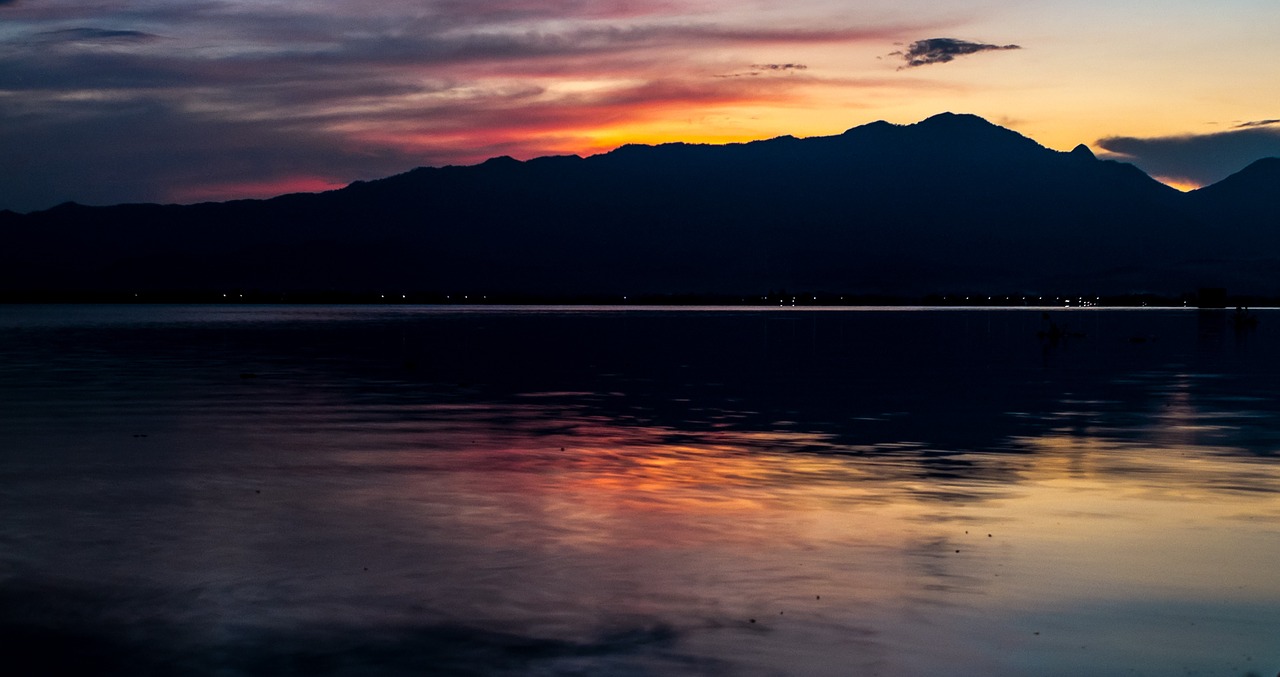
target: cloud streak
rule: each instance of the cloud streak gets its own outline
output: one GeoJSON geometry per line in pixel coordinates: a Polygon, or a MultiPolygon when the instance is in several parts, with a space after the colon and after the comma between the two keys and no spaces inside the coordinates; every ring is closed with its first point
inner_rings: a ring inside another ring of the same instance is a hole
{"type": "Polygon", "coordinates": [[[751,67],[752,70],[765,71],[786,71],[805,70],[809,67],[805,64],[793,63],[787,63],[783,64],[753,64],[751,67]]]}
{"type": "Polygon", "coordinates": [[[999,45],[973,42],[952,38],[931,38],[912,42],[905,51],[893,51],[890,56],[900,56],[905,62],[901,69],[951,62],[957,57],[992,51],[1020,50],[1020,46],[1015,44],[999,45]]]}
{"type": "Polygon", "coordinates": [[[1280,157],[1280,127],[1275,126],[1276,120],[1239,125],[1236,129],[1211,134],[1170,136],[1145,138],[1121,136],[1106,137],[1097,141],[1096,146],[1107,152],[1104,158],[1131,162],[1153,176],[1167,181],[1198,186],[1204,186],[1221,180],[1263,157],[1280,157]]]}
{"type": "Polygon", "coordinates": [[[135,30],[115,30],[86,27],[78,27],[46,31],[36,34],[36,39],[40,41],[55,42],[143,42],[158,39],[159,36],[135,30]]]}

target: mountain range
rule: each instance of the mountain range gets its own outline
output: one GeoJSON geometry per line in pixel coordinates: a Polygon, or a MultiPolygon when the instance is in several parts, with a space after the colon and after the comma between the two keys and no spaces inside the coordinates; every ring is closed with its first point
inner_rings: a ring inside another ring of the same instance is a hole
{"type": "Polygon", "coordinates": [[[544,297],[685,294],[761,295],[773,290],[912,296],[953,293],[1080,294],[1179,294],[1210,285],[1255,295],[1280,295],[1280,158],[1264,158],[1216,184],[1183,194],[1126,163],[1097,159],[1084,145],[1063,153],[975,116],[944,113],[907,126],[876,121],[830,137],[788,137],[731,145],[630,145],[592,157],[495,158],[478,165],[424,168],[323,193],[187,205],[136,204],[92,207],[69,203],[28,215],[0,211],[0,293],[8,296],[212,292],[241,289],[273,292],[371,292],[544,297]]]}

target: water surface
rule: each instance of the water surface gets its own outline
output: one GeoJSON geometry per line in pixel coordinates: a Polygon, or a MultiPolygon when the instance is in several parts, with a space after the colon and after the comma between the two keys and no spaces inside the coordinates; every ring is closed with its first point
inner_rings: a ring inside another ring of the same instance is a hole
{"type": "Polygon", "coordinates": [[[9,655],[99,674],[1094,675],[1273,675],[1280,669],[1280,468],[1280,315],[1263,310],[1257,329],[1238,331],[1224,311],[1044,310],[495,308],[187,306],[7,306],[0,308],[0,625],[9,655]],[[1051,321],[1073,333],[1056,341],[1039,335],[1051,321]]]}

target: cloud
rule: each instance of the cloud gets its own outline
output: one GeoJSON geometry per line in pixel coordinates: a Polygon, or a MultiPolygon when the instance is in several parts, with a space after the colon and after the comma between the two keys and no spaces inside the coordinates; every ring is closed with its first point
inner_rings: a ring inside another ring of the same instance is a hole
{"type": "MultiPolygon", "coordinates": [[[[91,204],[108,204],[124,201],[171,201],[197,195],[203,199],[213,195],[199,187],[283,183],[300,178],[310,179],[312,185],[338,185],[359,178],[377,178],[391,173],[388,167],[413,168],[421,156],[396,147],[368,144],[358,147],[337,143],[321,130],[291,128],[274,120],[227,120],[217,116],[193,114],[169,103],[151,102],[84,100],[60,102],[56,107],[43,106],[40,115],[14,116],[0,125],[0,146],[6,149],[0,168],[5,194],[19,210],[39,209],[70,200],[91,204]]],[[[232,197],[229,190],[218,197],[232,197]]]]}
{"type": "Polygon", "coordinates": [[[1280,124],[1280,119],[1269,119],[1267,120],[1251,121],[1238,124],[1233,127],[1236,129],[1248,128],[1268,126],[1280,124]]]}
{"type": "Polygon", "coordinates": [[[906,51],[893,51],[890,56],[901,56],[906,63],[899,68],[910,68],[953,61],[957,57],[988,51],[1019,50],[1020,46],[1015,44],[1001,45],[978,43],[952,38],[933,38],[912,42],[906,51]]]}
{"type": "Polygon", "coordinates": [[[498,154],[526,157],[548,154],[595,152],[610,149],[595,142],[587,132],[604,119],[612,125],[644,124],[692,110],[704,110],[730,106],[756,106],[797,97],[790,79],[693,79],[676,76],[601,90],[554,95],[535,89],[496,89],[472,93],[465,101],[450,101],[372,114],[352,135],[369,144],[411,146],[432,157],[451,157],[453,161],[477,161],[498,154]],[[466,147],[466,154],[459,154],[457,146],[466,147]]]}
{"type": "Polygon", "coordinates": [[[158,39],[159,36],[135,30],[116,30],[82,27],[45,31],[35,34],[38,40],[50,42],[144,42],[158,39]]]}
{"type": "Polygon", "coordinates": [[[1280,157],[1280,128],[1268,123],[1243,125],[1234,130],[1202,135],[1188,135],[1144,138],[1116,136],[1099,139],[1095,145],[1105,151],[1104,159],[1114,159],[1131,162],[1151,175],[1164,180],[1200,186],[1211,184],[1239,171],[1254,161],[1264,157],[1280,157]]]}
{"type": "Polygon", "coordinates": [[[547,19],[554,20],[569,17],[596,19],[622,19],[649,16],[670,12],[674,3],[661,0],[487,0],[480,2],[473,0],[437,0],[433,6],[438,15],[451,17],[459,24],[480,24],[547,19]]]}
{"type": "Polygon", "coordinates": [[[809,66],[799,63],[770,63],[766,64],[751,64],[746,71],[715,75],[718,78],[729,78],[754,77],[766,74],[771,74],[792,73],[807,70],[809,66]]]}
{"type": "MultiPolygon", "coordinates": [[[[307,84],[330,90],[346,81],[423,79],[425,75],[454,80],[494,75],[507,77],[545,74],[598,76],[603,60],[629,78],[669,73],[673,64],[687,71],[710,46],[747,47],[766,45],[870,42],[894,38],[912,27],[746,26],[715,21],[557,22],[553,25],[502,23],[457,28],[454,24],[474,20],[454,14],[442,19],[435,14],[388,23],[385,17],[295,17],[264,12],[211,17],[196,7],[189,16],[145,14],[140,20],[174,26],[190,23],[202,26],[200,34],[167,40],[165,46],[142,53],[117,50],[88,60],[81,54],[21,49],[21,42],[0,43],[0,88],[23,90],[94,88],[226,88],[228,92],[259,82],[307,84]]],[[[129,28],[65,28],[35,33],[42,40],[139,42],[154,39],[157,34],[129,28]]],[[[799,69],[803,64],[764,64],[767,69],[799,69]]]]}
{"type": "Polygon", "coordinates": [[[784,64],[753,64],[750,68],[757,71],[782,71],[805,70],[809,67],[805,64],[793,63],[786,63],[784,64]]]}

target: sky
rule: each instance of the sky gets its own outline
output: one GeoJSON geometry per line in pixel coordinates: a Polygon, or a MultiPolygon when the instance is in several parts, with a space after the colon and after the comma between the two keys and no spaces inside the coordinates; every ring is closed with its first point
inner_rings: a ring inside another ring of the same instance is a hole
{"type": "Polygon", "coordinates": [[[1102,157],[1127,161],[1182,190],[1218,181],[1259,158],[1280,154],[1280,2],[1265,0],[621,0],[0,0],[0,208],[28,212],[61,203],[198,202],[331,189],[428,165],[472,164],[497,155],[596,154],[627,143],[728,143],[780,136],[823,136],[879,120],[907,125],[943,111],[975,113],[1061,151],[1083,142],[1102,157]]]}

